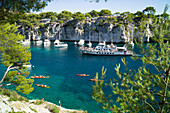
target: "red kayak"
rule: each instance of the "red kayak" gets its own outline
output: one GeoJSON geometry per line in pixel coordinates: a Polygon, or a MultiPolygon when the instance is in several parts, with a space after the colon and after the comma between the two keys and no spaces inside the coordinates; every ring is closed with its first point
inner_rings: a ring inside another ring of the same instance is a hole
{"type": "Polygon", "coordinates": [[[102,81],[99,79],[89,79],[89,81],[102,81]]]}
{"type": "Polygon", "coordinates": [[[40,76],[42,75],[38,76],[34,75],[36,76],[31,76],[31,78],[49,78],[49,76],[40,76]]]}
{"type": "Polygon", "coordinates": [[[39,87],[50,88],[49,86],[40,84],[37,84],[35,85],[39,87]]]}
{"type": "Polygon", "coordinates": [[[78,76],[89,76],[91,75],[81,74],[75,74],[78,76]]]}

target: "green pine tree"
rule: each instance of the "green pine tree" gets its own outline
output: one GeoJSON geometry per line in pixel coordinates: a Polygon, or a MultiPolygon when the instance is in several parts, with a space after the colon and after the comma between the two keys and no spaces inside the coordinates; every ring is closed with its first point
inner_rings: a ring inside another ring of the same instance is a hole
{"type": "MultiPolygon", "coordinates": [[[[170,27],[169,25],[170,21],[168,17],[164,22],[161,18],[157,18],[154,23],[149,26],[152,26],[153,37],[151,38],[156,42],[154,45],[150,44],[148,48],[144,50],[143,42],[137,43],[137,44],[141,51],[142,57],[135,56],[131,58],[135,60],[141,60],[143,63],[143,65],[139,67],[137,71],[136,72],[132,72],[132,70],[127,68],[127,63],[124,58],[122,61],[125,67],[125,72],[121,72],[120,69],[120,64],[116,65],[116,68],[115,68],[118,79],[112,78],[114,79],[110,79],[110,83],[107,83],[103,80],[106,76],[106,69],[103,68],[102,71],[101,82],[96,82],[96,83],[93,87],[93,91],[92,95],[93,99],[100,103],[102,108],[108,110],[112,112],[150,112],[156,112],[165,113],[169,112],[170,107],[169,102],[170,92],[169,87],[170,89],[170,78],[169,80],[170,72],[170,46],[169,41],[170,27]],[[103,89],[106,87],[110,87],[112,91],[112,94],[105,94],[103,89]],[[157,72],[151,72],[147,67],[148,65],[154,67],[156,71],[157,72]],[[113,100],[113,96],[117,96],[116,100],[113,100]],[[119,102],[119,105],[114,104],[119,102]]],[[[98,79],[98,72],[96,75],[96,79],[98,79]]],[[[165,13],[167,11],[166,10],[163,12],[165,13]]],[[[166,8],[164,8],[167,9],[167,5],[166,8]]]]}
{"type": "MultiPolygon", "coordinates": [[[[29,94],[34,89],[31,84],[35,81],[27,77],[29,73],[25,67],[23,67],[23,64],[30,60],[31,60],[31,54],[29,48],[29,46],[25,47],[21,42],[24,38],[21,34],[16,34],[18,29],[17,30],[16,24],[9,24],[17,21],[24,17],[25,19],[29,19],[28,15],[24,14],[29,12],[32,11],[38,11],[45,7],[48,3],[52,1],[53,0],[12,0],[14,1],[8,0],[1,0],[0,3],[0,16],[1,14],[0,21],[0,63],[7,67],[7,69],[3,77],[0,81],[0,87],[6,85],[16,85],[16,90],[25,94],[29,94]]],[[[36,15],[31,15],[32,17],[36,17],[33,20],[35,23],[36,26],[38,23],[37,19],[41,17],[36,15]]],[[[24,21],[27,22],[24,26],[34,26],[28,21],[24,21]]]]}
{"type": "Polygon", "coordinates": [[[27,72],[25,67],[21,66],[25,63],[27,63],[27,61],[31,60],[31,54],[29,48],[29,46],[25,47],[24,45],[20,43],[24,38],[22,35],[18,34],[13,34],[18,30],[15,24],[12,25],[8,24],[3,24],[5,25],[0,25],[0,63],[7,67],[7,69],[3,77],[0,82],[0,86],[9,85],[16,85],[16,90],[17,90],[25,94],[29,94],[35,88],[32,88],[32,83],[33,85],[34,80],[27,78],[27,75],[30,73],[28,72],[27,72]],[[8,82],[8,84],[5,84],[5,82],[8,82]],[[21,74],[16,74],[19,73],[21,74]]]}

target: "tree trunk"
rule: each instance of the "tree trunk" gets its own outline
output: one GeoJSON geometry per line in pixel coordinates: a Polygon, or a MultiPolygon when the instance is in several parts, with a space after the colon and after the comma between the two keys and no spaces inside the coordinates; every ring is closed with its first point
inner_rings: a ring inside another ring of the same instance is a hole
{"type": "Polygon", "coordinates": [[[3,77],[0,82],[0,84],[3,82],[9,70],[11,70],[11,66],[13,65],[10,65],[7,69],[3,77]]]}
{"type": "Polygon", "coordinates": [[[15,83],[11,83],[7,84],[1,84],[0,87],[5,86],[13,85],[15,83]]]}

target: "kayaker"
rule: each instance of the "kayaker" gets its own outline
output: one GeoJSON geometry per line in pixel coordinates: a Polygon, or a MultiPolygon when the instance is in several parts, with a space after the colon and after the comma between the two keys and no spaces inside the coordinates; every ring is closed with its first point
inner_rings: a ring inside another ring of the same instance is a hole
{"type": "Polygon", "coordinates": [[[61,108],[61,104],[59,99],[59,105],[61,108]]]}

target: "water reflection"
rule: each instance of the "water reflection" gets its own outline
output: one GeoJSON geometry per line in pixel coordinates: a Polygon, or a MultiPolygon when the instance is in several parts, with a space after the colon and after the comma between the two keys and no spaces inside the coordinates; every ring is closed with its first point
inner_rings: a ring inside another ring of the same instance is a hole
{"type": "Polygon", "coordinates": [[[67,47],[61,47],[59,48],[53,47],[57,50],[61,51],[65,51],[69,48],[67,47]]]}

